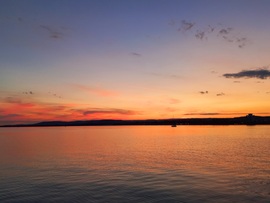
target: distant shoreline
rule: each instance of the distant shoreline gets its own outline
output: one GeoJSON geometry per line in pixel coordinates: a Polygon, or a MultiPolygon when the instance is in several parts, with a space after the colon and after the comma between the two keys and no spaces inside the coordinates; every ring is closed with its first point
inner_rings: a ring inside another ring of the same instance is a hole
{"type": "Polygon", "coordinates": [[[128,126],[151,125],[270,125],[270,116],[265,117],[261,116],[255,116],[251,114],[247,114],[249,115],[243,117],[227,118],[191,118],[177,119],[179,118],[171,119],[158,119],[136,120],[115,120],[111,119],[101,120],[69,121],[49,121],[30,124],[26,124],[4,125],[0,126],[1,127],[46,127],[69,126],[128,126]]]}

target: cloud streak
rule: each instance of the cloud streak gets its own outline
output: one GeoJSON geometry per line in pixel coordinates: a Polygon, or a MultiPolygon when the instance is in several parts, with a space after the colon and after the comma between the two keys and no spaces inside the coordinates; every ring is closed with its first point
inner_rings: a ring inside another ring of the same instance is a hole
{"type": "Polygon", "coordinates": [[[111,114],[128,115],[133,115],[137,114],[137,112],[130,110],[114,108],[95,108],[82,112],[85,116],[89,115],[98,114],[111,114]]]}
{"type": "Polygon", "coordinates": [[[220,115],[220,113],[187,113],[183,115],[188,116],[207,116],[216,115],[220,115]]]}
{"type": "Polygon", "coordinates": [[[72,84],[72,86],[78,89],[89,93],[94,94],[98,96],[107,97],[114,97],[118,95],[120,93],[113,91],[109,90],[98,87],[88,86],[77,84],[72,84]]]}
{"type": "Polygon", "coordinates": [[[229,73],[223,74],[223,77],[228,78],[251,78],[266,79],[270,77],[270,71],[264,68],[260,68],[262,69],[249,70],[245,70],[235,73],[229,73]]]}
{"type": "Polygon", "coordinates": [[[55,39],[59,39],[63,38],[64,34],[65,33],[58,31],[60,30],[57,30],[51,26],[45,25],[40,25],[40,29],[41,27],[42,29],[47,31],[49,33],[50,37],[51,38],[55,39]]]}

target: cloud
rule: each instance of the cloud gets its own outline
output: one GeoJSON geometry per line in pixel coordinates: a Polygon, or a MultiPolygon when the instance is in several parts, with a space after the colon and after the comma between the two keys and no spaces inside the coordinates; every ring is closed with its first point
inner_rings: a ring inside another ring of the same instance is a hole
{"type": "Polygon", "coordinates": [[[205,38],[205,32],[203,31],[199,31],[199,29],[195,35],[196,38],[202,40],[205,38]]]}
{"type": "Polygon", "coordinates": [[[224,26],[220,24],[212,25],[201,25],[197,23],[184,20],[181,21],[180,25],[176,25],[179,23],[175,23],[178,21],[172,19],[168,24],[174,28],[178,26],[178,31],[182,31],[183,35],[184,34],[188,33],[193,36],[198,40],[211,39],[214,37],[218,38],[225,41],[226,42],[231,43],[235,45],[240,48],[242,48],[246,46],[250,41],[248,38],[238,33],[237,31],[238,30],[228,26],[224,26]],[[196,28],[197,30],[195,34],[194,34],[193,30],[196,28]]]}
{"type": "Polygon", "coordinates": [[[47,93],[57,98],[61,99],[62,97],[55,93],[49,92],[47,93]]]}
{"type": "Polygon", "coordinates": [[[72,84],[72,86],[83,91],[85,91],[89,93],[94,94],[98,96],[107,97],[114,97],[118,95],[119,94],[118,92],[105,89],[104,89],[100,87],[87,86],[78,84],[72,84]]]}
{"type": "Polygon", "coordinates": [[[53,26],[44,25],[40,25],[40,29],[41,28],[45,30],[49,33],[50,38],[56,39],[60,39],[63,38],[64,34],[65,33],[61,32],[57,29],[52,27],[53,26]]]}
{"type": "Polygon", "coordinates": [[[0,125],[5,125],[16,124],[21,123],[21,120],[20,120],[22,117],[22,115],[14,113],[15,114],[8,114],[0,115],[0,125]]]}
{"type": "Polygon", "coordinates": [[[224,96],[225,94],[223,92],[221,93],[216,94],[216,96],[224,96]]]}
{"type": "Polygon", "coordinates": [[[179,75],[173,74],[164,74],[152,72],[148,72],[146,73],[154,76],[155,76],[167,78],[178,79],[183,79],[183,77],[179,75]]]}
{"type": "Polygon", "coordinates": [[[20,104],[23,102],[19,99],[14,97],[7,97],[2,100],[6,103],[15,104],[20,104]]]}
{"type": "Polygon", "coordinates": [[[187,31],[193,28],[195,24],[196,23],[185,21],[187,20],[182,20],[181,23],[181,28],[180,26],[179,31],[182,30],[183,31],[187,31]]]}
{"type": "Polygon", "coordinates": [[[227,35],[234,29],[230,27],[228,28],[222,28],[219,32],[219,34],[223,35],[227,35]]]}
{"type": "Polygon", "coordinates": [[[187,113],[183,115],[188,116],[195,116],[193,115],[198,116],[204,115],[202,116],[216,115],[220,115],[220,113],[187,113]]]}
{"type": "Polygon", "coordinates": [[[269,76],[270,78],[270,71],[264,68],[259,68],[261,69],[249,70],[244,70],[237,73],[229,73],[223,74],[224,77],[229,78],[250,78],[267,79],[269,76]]]}
{"type": "Polygon", "coordinates": [[[200,94],[208,94],[208,91],[199,91],[200,94]]]}
{"type": "Polygon", "coordinates": [[[213,27],[210,25],[208,25],[207,32],[210,33],[214,32],[215,31],[215,27],[213,27]]]}
{"type": "Polygon", "coordinates": [[[237,38],[236,41],[238,43],[238,47],[241,48],[245,46],[247,46],[245,45],[249,42],[247,38],[245,37],[241,37],[243,38],[237,38]]]}
{"type": "Polygon", "coordinates": [[[131,52],[131,55],[138,57],[141,57],[143,55],[139,54],[141,53],[131,52]]]}
{"type": "Polygon", "coordinates": [[[31,91],[26,91],[28,92],[23,92],[23,94],[29,94],[33,95],[34,93],[31,91]]]}
{"type": "Polygon", "coordinates": [[[0,115],[0,120],[12,119],[22,116],[19,114],[8,114],[4,115],[0,115]]]}
{"type": "Polygon", "coordinates": [[[34,103],[26,102],[25,102],[18,98],[12,97],[7,97],[3,99],[3,102],[9,104],[15,105],[17,109],[18,107],[18,109],[25,108],[30,108],[35,106],[35,104],[34,103]]]}
{"type": "Polygon", "coordinates": [[[100,108],[94,108],[83,112],[83,115],[88,116],[86,115],[99,114],[113,114],[130,115],[135,115],[136,113],[135,111],[123,109],[111,108],[104,108],[106,109],[100,108]]]}

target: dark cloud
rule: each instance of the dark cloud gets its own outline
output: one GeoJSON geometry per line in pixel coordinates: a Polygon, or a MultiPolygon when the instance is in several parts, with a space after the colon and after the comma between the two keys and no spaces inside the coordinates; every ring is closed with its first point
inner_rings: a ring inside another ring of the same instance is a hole
{"type": "MultiPolygon", "coordinates": [[[[196,112],[192,113],[187,113],[183,115],[188,116],[217,116],[215,115],[222,116],[233,116],[246,115],[250,113],[248,112],[233,112],[225,113],[209,112],[196,112]]],[[[268,113],[256,113],[259,114],[270,114],[268,113]]]]}
{"type": "Polygon", "coordinates": [[[0,126],[3,125],[8,125],[21,123],[21,119],[22,115],[18,114],[6,114],[4,115],[0,115],[0,126]]]}
{"type": "Polygon", "coordinates": [[[128,115],[132,115],[136,114],[136,112],[131,110],[119,109],[113,108],[105,109],[99,108],[96,108],[92,109],[85,111],[82,112],[84,116],[91,114],[117,114],[128,115]]]}
{"type": "Polygon", "coordinates": [[[223,92],[221,93],[216,94],[216,96],[224,96],[225,94],[223,92]]]}
{"type": "Polygon", "coordinates": [[[195,23],[186,21],[187,20],[182,20],[181,23],[181,25],[179,29],[177,30],[182,31],[186,31],[190,30],[194,27],[195,23]]]}
{"type": "Polygon", "coordinates": [[[33,95],[35,93],[31,91],[25,91],[27,92],[23,92],[23,94],[29,94],[33,95]]]}
{"type": "Polygon", "coordinates": [[[210,25],[208,25],[207,32],[210,33],[214,32],[215,31],[215,27],[213,27],[210,25]]]}
{"type": "Polygon", "coordinates": [[[235,40],[226,36],[223,36],[223,39],[228,42],[233,43],[235,40]]]}
{"type": "Polygon", "coordinates": [[[223,35],[227,35],[234,29],[230,27],[228,28],[222,28],[219,32],[219,34],[223,35]]]}
{"type": "Polygon", "coordinates": [[[195,22],[191,22],[186,20],[182,20],[179,26],[176,20],[171,20],[168,24],[173,27],[179,27],[177,31],[181,31],[184,33],[188,32],[189,33],[199,40],[207,39],[207,40],[212,38],[215,37],[219,38],[227,42],[237,46],[237,47],[242,48],[249,44],[250,40],[246,37],[242,35],[237,32],[237,29],[219,24],[217,25],[209,25],[205,26],[203,25],[199,25],[195,22]],[[195,34],[194,34],[193,30],[196,28],[197,30],[195,34]]]}
{"type": "Polygon", "coordinates": [[[224,77],[229,78],[250,78],[267,79],[269,76],[270,78],[270,71],[266,69],[257,69],[255,70],[244,70],[237,73],[229,73],[223,74],[224,77]]]}
{"type": "Polygon", "coordinates": [[[242,48],[247,45],[248,41],[249,42],[247,38],[243,37],[241,38],[237,38],[236,41],[238,43],[238,47],[241,48],[242,48]]]}
{"type": "Polygon", "coordinates": [[[197,115],[195,116],[202,115],[204,116],[205,114],[206,116],[213,115],[220,115],[220,113],[186,113],[188,114],[183,114],[187,116],[192,116],[197,115]]]}
{"type": "Polygon", "coordinates": [[[205,32],[203,31],[197,31],[197,33],[195,35],[196,38],[202,40],[205,38],[205,32]]]}
{"type": "Polygon", "coordinates": [[[18,114],[7,114],[5,115],[0,115],[0,120],[11,119],[16,118],[22,115],[18,114]]]}
{"type": "Polygon", "coordinates": [[[208,91],[201,91],[198,93],[203,94],[208,94],[208,91]]]}

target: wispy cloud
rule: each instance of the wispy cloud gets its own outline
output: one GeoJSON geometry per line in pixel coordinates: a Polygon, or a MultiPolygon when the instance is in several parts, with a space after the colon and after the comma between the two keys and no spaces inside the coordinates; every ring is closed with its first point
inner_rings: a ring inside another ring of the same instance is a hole
{"type": "Polygon", "coordinates": [[[119,93],[115,91],[105,89],[100,87],[92,86],[88,86],[77,84],[72,84],[73,87],[86,92],[97,95],[97,96],[108,97],[114,97],[119,95],[119,93]]]}
{"type": "Polygon", "coordinates": [[[206,37],[204,36],[206,36],[204,31],[199,31],[199,29],[195,35],[196,38],[202,40],[206,37]]]}
{"type": "Polygon", "coordinates": [[[35,106],[35,104],[31,102],[26,102],[20,99],[21,98],[13,97],[7,97],[2,100],[2,101],[7,104],[11,104],[15,107],[13,108],[18,108],[18,110],[20,109],[31,108],[35,106]]]}
{"type": "Polygon", "coordinates": [[[8,22],[12,23],[13,25],[20,26],[20,28],[24,28],[30,31],[36,30],[40,30],[44,32],[52,39],[61,39],[66,35],[68,28],[63,26],[54,25],[48,24],[46,25],[37,23],[35,20],[31,19],[23,18],[19,16],[7,16],[3,19],[6,20],[8,22]]]}
{"type": "Polygon", "coordinates": [[[137,114],[137,112],[130,110],[114,108],[91,108],[93,109],[85,110],[82,112],[84,116],[95,114],[111,114],[128,115],[133,115],[137,114]]]}
{"type": "MultiPolygon", "coordinates": [[[[243,116],[249,114],[246,112],[221,112],[217,113],[219,112],[193,112],[184,114],[186,116],[219,116],[219,117],[223,116],[227,117],[228,116],[234,117],[235,116],[241,116],[241,115],[243,116]]],[[[260,114],[269,114],[267,113],[257,113],[260,114]]]]}
{"type": "Polygon", "coordinates": [[[182,78],[184,77],[176,74],[167,74],[152,72],[147,72],[147,74],[149,74],[153,76],[161,77],[165,78],[178,79],[176,80],[180,79],[184,79],[182,78]]]}
{"type": "Polygon", "coordinates": [[[61,99],[62,97],[55,93],[49,92],[47,93],[51,95],[54,97],[61,99]]]}
{"type": "Polygon", "coordinates": [[[250,78],[267,79],[269,76],[270,78],[270,71],[264,68],[259,68],[261,69],[249,70],[245,70],[235,73],[229,73],[223,74],[224,77],[229,78],[250,78]]]}
{"type": "Polygon", "coordinates": [[[181,22],[180,29],[179,27],[178,31],[186,31],[190,30],[194,27],[195,23],[193,22],[189,22],[185,20],[182,20],[181,22]]]}
{"type": "Polygon", "coordinates": [[[181,100],[174,98],[169,98],[169,103],[172,104],[177,104],[181,103],[181,100]]]}
{"type": "Polygon", "coordinates": [[[241,48],[245,47],[246,45],[250,43],[250,40],[246,37],[238,33],[237,31],[238,30],[231,27],[222,25],[223,24],[209,25],[200,25],[199,23],[193,22],[186,20],[182,20],[179,24],[179,21],[175,20],[172,19],[168,24],[172,27],[177,29],[177,31],[181,31],[184,34],[189,34],[190,36],[194,36],[196,39],[201,40],[210,39],[214,37],[214,38],[218,38],[225,41],[233,44],[241,48]]]}
{"type": "Polygon", "coordinates": [[[188,116],[207,116],[216,115],[220,115],[220,113],[214,113],[208,112],[206,113],[187,113],[183,115],[188,116]]]}
{"type": "Polygon", "coordinates": [[[217,32],[222,35],[226,35],[230,34],[230,32],[234,29],[230,27],[228,28],[223,28],[219,30],[221,31],[217,32]]]}
{"type": "Polygon", "coordinates": [[[49,37],[55,39],[59,39],[63,38],[64,34],[61,30],[60,32],[60,29],[57,29],[51,26],[45,25],[40,25],[40,28],[47,31],[49,35],[49,37]]]}
{"type": "Polygon", "coordinates": [[[142,55],[139,53],[135,52],[131,52],[130,54],[137,57],[141,57],[142,55]]]}
{"type": "Polygon", "coordinates": [[[23,98],[15,97],[8,97],[4,98],[0,98],[1,102],[0,111],[0,125],[6,124],[25,123],[31,123],[43,121],[54,120],[61,120],[65,121],[74,120],[97,119],[103,119],[107,118],[114,119],[124,119],[129,118],[135,116],[141,115],[141,112],[129,109],[117,108],[112,108],[94,107],[84,106],[76,104],[66,104],[50,103],[33,101],[29,102],[23,98]]]}

